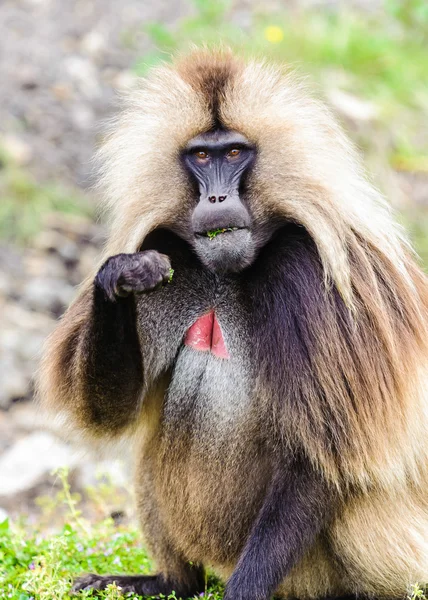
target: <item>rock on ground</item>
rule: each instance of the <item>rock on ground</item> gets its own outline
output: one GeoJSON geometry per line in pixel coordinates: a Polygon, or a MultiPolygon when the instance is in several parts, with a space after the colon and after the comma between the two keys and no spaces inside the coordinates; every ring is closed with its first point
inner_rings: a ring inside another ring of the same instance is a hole
{"type": "Polygon", "coordinates": [[[50,473],[54,469],[64,466],[73,466],[77,459],[73,457],[74,452],[70,447],[60,441],[51,434],[47,432],[38,431],[31,434],[17,442],[8,450],[0,456],[0,496],[12,496],[32,487],[41,479],[50,473]]]}

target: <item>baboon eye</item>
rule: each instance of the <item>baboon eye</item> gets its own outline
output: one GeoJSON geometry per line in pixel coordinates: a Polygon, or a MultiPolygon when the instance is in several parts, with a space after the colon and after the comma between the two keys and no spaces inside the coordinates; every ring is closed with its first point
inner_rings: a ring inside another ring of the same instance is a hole
{"type": "Polygon", "coordinates": [[[228,158],[235,158],[239,156],[241,152],[241,150],[237,148],[234,148],[230,150],[227,155],[228,158]]]}
{"type": "Polygon", "coordinates": [[[209,156],[207,152],[202,150],[195,152],[195,157],[200,161],[205,161],[207,160],[209,156]]]}

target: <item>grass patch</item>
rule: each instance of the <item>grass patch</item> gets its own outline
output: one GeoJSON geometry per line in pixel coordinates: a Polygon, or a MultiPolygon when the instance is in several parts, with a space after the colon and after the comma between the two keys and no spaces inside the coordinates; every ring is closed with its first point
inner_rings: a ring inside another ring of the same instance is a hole
{"type": "MultiPolygon", "coordinates": [[[[133,526],[118,526],[110,519],[94,525],[86,524],[84,531],[74,523],[66,523],[58,533],[49,535],[40,532],[36,529],[29,533],[29,527],[24,523],[11,523],[7,520],[0,524],[0,598],[16,600],[71,600],[69,593],[73,581],[77,576],[92,572],[103,574],[153,574],[152,564],[141,542],[140,532],[133,526]]],[[[197,597],[218,600],[222,599],[222,587],[214,578],[208,578],[206,594],[197,597]]],[[[114,585],[100,595],[106,600],[114,600],[122,597],[119,589],[114,585]]],[[[90,592],[80,592],[75,598],[93,598],[90,592]]],[[[132,594],[126,597],[136,599],[142,597],[132,594]]],[[[177,598],[176,594],[170,594],[167,599],[177,598]]]]}

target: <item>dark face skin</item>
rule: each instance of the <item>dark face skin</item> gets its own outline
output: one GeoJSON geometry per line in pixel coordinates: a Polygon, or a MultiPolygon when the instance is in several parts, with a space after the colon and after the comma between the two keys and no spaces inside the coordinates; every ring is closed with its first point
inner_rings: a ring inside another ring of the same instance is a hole
{"type": "Polygon", "coordinates": [[[189,141],[182,154],[184,166],[198,189],[199,197],[190,219],[190,231],[186,236],[202,262],[211,270],[217,272],[238,272],[253,263],[259,244],[254,231],[254,224],[252,216],[242,197],[243,184],[254,163],[256,156],[256,149],[241,133],[221,130],[202,134],[189,141]]]}

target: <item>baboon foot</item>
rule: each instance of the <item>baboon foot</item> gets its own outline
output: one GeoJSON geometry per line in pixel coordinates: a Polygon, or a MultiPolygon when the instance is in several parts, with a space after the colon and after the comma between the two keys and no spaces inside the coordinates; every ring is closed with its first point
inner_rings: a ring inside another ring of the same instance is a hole
{"type": "Polygon", "coordinates": [[[105,590],[108,585],[114,583],[119,587],[122,594],[132,593],[144,596],[155,596],[159,594],[167,595],[175,591],[177,598],[188,598],[204,591],[204,582],[203,578],[197,578],[191,583],[179,583],[163,578],[162,575],[146,576],[101,575],[93,574],[89,574],[77,579],[74,584],[71,591],[73,594],[83,590],[87,591],[90,590],[105,590]]]}

